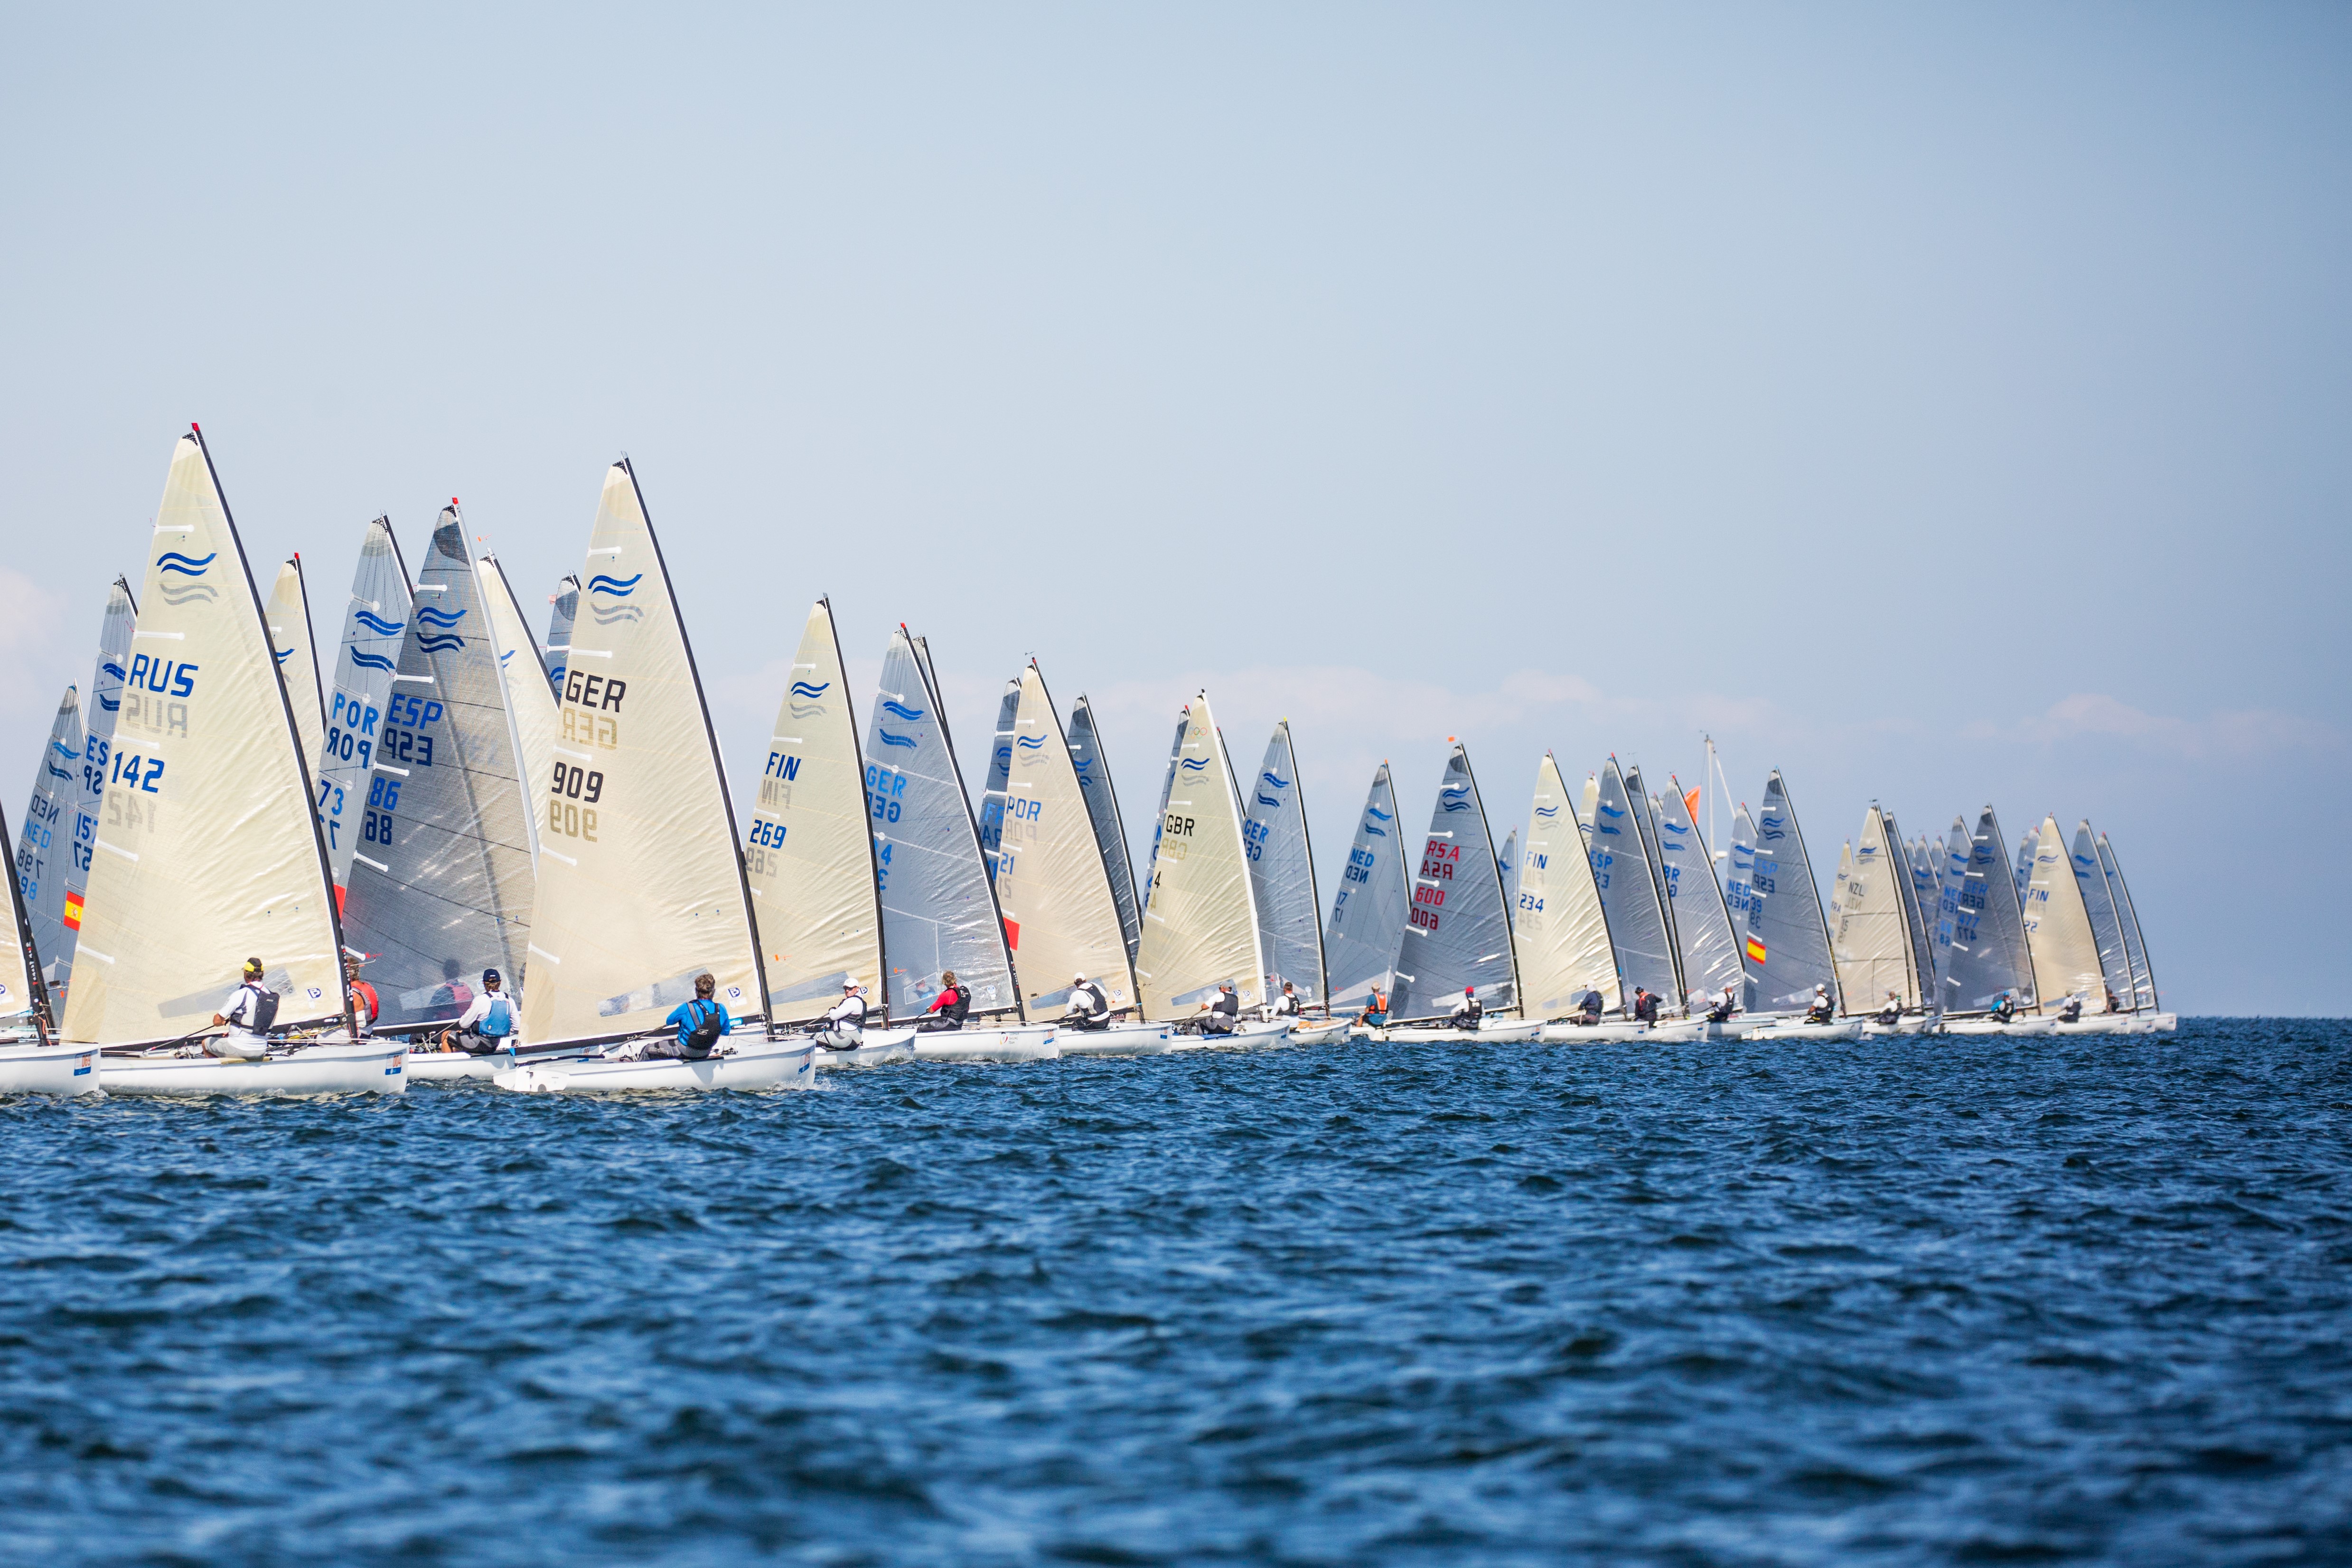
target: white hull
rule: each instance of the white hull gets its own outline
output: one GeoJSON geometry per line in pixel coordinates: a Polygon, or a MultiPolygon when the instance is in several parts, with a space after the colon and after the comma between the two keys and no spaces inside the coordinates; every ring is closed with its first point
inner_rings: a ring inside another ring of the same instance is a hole
{"type": "Polygon", "coordinates": [[[0,1047],[0,1095],[34,1093],[65,1095],[102,1092],[97,1047],[0,1047]]]}
{"type": "Polygon", "coordinates": [[[1293,1026],[1287,1022],[1258,1023],[1244,1022],[1229,1033],[1219,1035],[1199,1035],[1171,1031],[1168,1048],[1171,1050],[1207,1048],[1240,1049],[1268,1048],[1286,1043],[1293,1026]]]}
{"type": "Polygon", "coordinates": [[[1939,1026],[1934,1028],[1928,1027],[1933,1021],[1923,1016],[1905,1016],[1892,1026],[1881,1024],[1874,1018],[1865,1020],[1863,1030],[1864,1035],[1876,1037],[1942,1032],[1939,1026]]]}
{"type": "Polygon", "coordinates": [[[465,1079],[489,1079],[498,1070],[514,1064],[512,1054],[505,1053],[490,1056],[470,1056],[463,1052],[412,1051],[407,1058],[406,1076],[413,1081],[448,1081],[465,1079]]]}
{"type": "Polygon", "coordinates": [[[1538,1038],[1545,1044],[1579,1044],[1632,1040],[1648,1040],[1655,1042],[1691,1041],[1739,1037],[1739,1024],[1714,1025],[1702,1018],[1669,1021],[1654,1026],[1619,1019],[1606,1019],[1595,1025],[1586,1026],[1570,1022],[1556,1022],[1543,1025],[1538,1038]]]}
{"type": "Polygon", "coordinates": [[[2150,1032],[2145,1024],[2130,1013],[2086,1016],[2074,1023],[2057,1021],[2054,1032],[2061,1035],[2109,1035],[2150,1032]]]}
{"type": "Polygon", "coordinates": [[[1314,1022],[1293,1025],[1289,1044],[1302,1046],[1339,1043],[1349,1038],[1355,1026],[1350,1021],[1345,1019],[1328,1022],[1314,1022]]]}
{"type": "Polygon", "coordinates": [[[404,1093],[406,1042],[388,1039],[308,1047],[255,1062],[210,1058],[145,1057],[100,1058],[101,1088],[110,1094],[188,1095],[244,1094],[297,1097],[357,1092],[404,1093]]]}
{"type": "Polygon", "coordinates": [[[1943,1033],[1953,1036],[2043,1036],[2054,1033],[2059,1022],[2053,1017],[2020,1017],[2005,1024],[1987,1018],[1947,1019],[1943,1033]]]}
{"type": "Polygon", "coordinates": [[[2141,1027],[2145,1033],[2172,1033],[2178,1030],[2178,1018],[2176,1014],[2167,1013],[2136,1014],[2142,1021],[2141,1027]]]}
{"type": "Polygon", "coordinates": [[[1163,1054],[1172,1047],[1173,1029],[1166,1024],[1116,1024],[1101,1031],[1063,1030],[1057,1036],[1058,1053],[1064,1057],[1083,1056],[1136,1056],[1163,1054]]]}
{"type": "Polygon", "coordinates": [[[843,1050],[816,1046],[814,1059],[819,1068],[879,1065],[916,1059],[912,1044],[916,1032],[913,1025],[863,1030],[859,1046],[843,1050]]]}
{"type": "Polygon", "coordinates": [[[1060,1053],[1056,1028],[1051,1025],[1003,1027],[968,1025],[961,1030],[915,1034],[910,1041],[915,1060],[1020,1062],[1055,1059],[1060,1053]]]}
{"type": "Polygon", "coordinates": [[[805,1038],[772,1041],[742,1037],[730,1053],[697,1061],[664,1058],[638,1061],[614,1061],[590,1058],[535,1062],[504,1068],[490,1079],[498,1089],[519,1092],[617,1093],[622,1092],[746,1090],[812,1088],[814,1079],[814,1047],[805,1038]]]}
{"type": "Polygon", "coordinates": [[[1828,1024],[1811,1024],[1792,1020],[1768,1024],[1750,1030],[1745,1037],[1753,1040],[1801,1040],[1816,1043],[1849,1042],[1860,1038],[1865,1026],[1863,1019],[1856,1018],[1835,1021],[1828,1024]]]}
{"type": "Polygon", "coordinates": [[[1482,1020],[1477,1030],[1466,1030],[1442,1024],[1399,1026],[1380,1032],[1378,1037],[1391,1042],[1450,1042],[1485,1045],[1530,1043],[1540,1039],[1544,1027],[1540,1020],[1502,1019],[1482,1020]]]}

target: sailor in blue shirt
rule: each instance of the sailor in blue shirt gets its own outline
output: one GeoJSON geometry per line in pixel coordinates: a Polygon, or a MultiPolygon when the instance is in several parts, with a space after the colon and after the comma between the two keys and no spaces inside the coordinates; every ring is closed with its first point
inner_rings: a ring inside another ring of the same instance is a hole
{"type": "Polygon", "coordinates": [[[636,1054],[635,1059],[707,1060],[728,1034],[730,1021],[724,1006],[714,999],[715,977],[707,971],[695,978],[696,998],[675,1008],[663,1022],[676,1030],[673,1039],[649,1041],[636,1054]]]}

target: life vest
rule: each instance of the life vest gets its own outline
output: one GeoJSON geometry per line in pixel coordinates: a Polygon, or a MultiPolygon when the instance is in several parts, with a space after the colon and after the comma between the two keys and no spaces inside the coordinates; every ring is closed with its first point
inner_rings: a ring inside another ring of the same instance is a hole
{"type": "Polygon", "coordinates": [[[1089,981],[1074,988],[1070,999],[1083,1002],[1084,1011],[1090,1016],[1106,1014],[1108,1010],[1108,998],[1097,984],[1089,981]]]}
{"type": "Polygon", "coordinates": [[[1275,1002],[1273,1010],[1277,1016],[1297,1016],[1301,1010],[1298,997],[1294,991],[1282,993],[1275,1002]]]}
{"type": "Polygon", "coordinates": [[[502,1038],[511,1034],[514,1026],[511,1001],[501,993],[489,996],[488,1011],[477,1026],[478,1032],[486,1038],[502,1038]]]}
{"type": "Polygon", "coordinates": [[[380,1017],[381,1008],[378,993],[371,984],[362,980],[353,980],[348,987],[357,1001],[362,1025],[371,1025],[380,1017]]]}
{"type": "Polygon", "coordinates": [[[965,1020],[968,1015],[971,999],[969,988],[960,983],[943,996],[938,1010],[941,1016],[960,1023],[965,1020]],[[951,996],[953,1000],[947,1000],[946,996],[951,996]]]}

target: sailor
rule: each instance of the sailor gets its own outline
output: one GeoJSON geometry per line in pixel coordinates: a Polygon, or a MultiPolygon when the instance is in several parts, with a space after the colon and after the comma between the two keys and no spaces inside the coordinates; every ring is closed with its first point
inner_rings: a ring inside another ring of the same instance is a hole
{"type": "Polygon", "coordinates": [[[1204,1035],[1222,1035],[1233,1033],[1238,1024],[1239,1002],[1233,984],[1230,980],[1218,982],[1218,994],[1211,1000],[1201,1005],[1200,1015],[1196,1021],[1200,1032],[1204,1035]]]}
{"type": "Polygon", "coordinates": [[[1719,1024],[1728,1022],[1738,1011],[1734,986],[1727,984],[1706,1012],[1707,1021],[1719,1024]]]}
{"type": "Polygon", "coordinates": [[[1597,989],[1589,989],[1579,1001],[1578,1011],[1574,1021],[1585,1026],[1596,1026],[1601,1022],[1604,1007],[1603,998],[1597,989]]]}
{"type": "Polygon", "coordinates": [[[445,1050],[454,1047],[469,1055],[482,1056],[512,1049],[519,1037],[514,1001],[501,991],[501,975],[494,967],[482,971],[482,992],[476,994],[452,1027],[442,1032],[437,1043],[445,1050]]]}
{"type": "Polygon", "coordinates": [[[1901,993],[1890,990],[1886,994],[1886,1001],[1876,1016],[1876,1022],[1883,1026],[1892,1027],[1899,1022],[1902,1013],[1901,993]]]}
{"type": "Polygon", "coordinates": [[[244,964],[240,984],[212,1019],[213,1026],[227,1026],[228,1034],[204,1041],[205,1053],[214,1057],[239,1060],[256,1060],[267,1058],[267,1030],[274,1017],[278,998],[262,984],[263,965],[257,958],[249,958],[244,964]]]}
{"type": "Polygon", "coordinates": [[[350,1009],[359,1032],[365,1034],[381,1016],[380,999],[376,988],[358,975],[364,956],[347,950],[344,962],[347,993],[350,1009]]]}
{"type": "Polygon", "coordinates": [[[1465,985],[1461,998],[1454,1005],[1447,1020],[1452,1027],[1475,1032],[1484,1010],[1476,997],[1474,986],[1465,985]]]}
{"type": "Polygon", "coordinates": [[[2105,1010],[2110,1013],[2119,1013],[2126,1010],[2122,1003],[2111,986],[2105,987],[2106,1005],[2105,1010]]]}
{"type": "Polygon", "coordinates": [[[1091,981],[1081,972],[1075,975],[1062,1022],[1073,1030],[1094,1031],[1108,1029],[1110,1020],[1109,1005],[1106,994],[1099,984],[1091,981]]]}
{"type": "Polygon", "coordinates": [[[704,1060],[711,1057],[729,1031],[730,1021],[725,1006],[715,1000],[715,977],[707,971],[694,978],[695,998],[676,1007],[663,1023],[675,1030],[673,1037],[647,1042],[637,1049],[634,1060],[668,1059],[704,1060]]]}
{"type": "Polygon", "coordinates": [[[2059,1016],[2060,1021],[2070,1024],[2080,1021],[2083,1009],[2083,997],[2078,994],[2068,995],[2062,1005],[2059,1016]]]}
{"type": "Polygon", "coordinates": [[[1296,992],[1294,983],[1284,981],[1281,986],[1281,993],[1271,1006],[1271,1013],[1274,1017],[1297,1019],[1302,1016],[1302,1003],[1296,992]]]}
{"type": "Polygon", "coordinates": [[[968,989],[961,985],[953,971],[943,971],[941,977],[941,989],[917,1026],[919,1032],[950,1032],[961,1029],[969,1012],[971,999],[968,989]]]}
{"type": "Polygon", "coordinates": [[[1654,1027],[1658,1020],[1659,1007],[1659,998],[1643,987],[1636,987],[1633,1013],[1635,1021],[1654,1027]]]}
{"type": "Polygon", "coordinates": [[[1367,1005],[1360,1014],[1356,1022],[1370,1028],[1383,1027],[1388,1020],[1388,1005],[1384,994],[1375,986],[1370,991],[1367,1005]]]}
{"type": "Polygon", "coordinates": [[[1829,1024],[1834,1019],[1834,1005],[1828,994],[1825,983],[1817,983],[1814,994],[1807,1009],[1804,1021],[1813,1024],[1829,1024]]]}
{"type": "Polygon", "coordinates": [[[858,983],[852,978],[843,982],[843,999],[825,1015],[821,1026],[812,1037],[815,1044],[827,1049],[845,1050],[856,1048],[862,1042],[862,1029],[867,1012],[867,1005],[858,983]]]}
{"type": "Polygon", "coordinates": [[[1989,1013],[1990,1020],[2004,1025],[2014,1020],[2017,1010],[2015,999],[2010,992],[2004,991],[1998,997],[1989,1013]]]}

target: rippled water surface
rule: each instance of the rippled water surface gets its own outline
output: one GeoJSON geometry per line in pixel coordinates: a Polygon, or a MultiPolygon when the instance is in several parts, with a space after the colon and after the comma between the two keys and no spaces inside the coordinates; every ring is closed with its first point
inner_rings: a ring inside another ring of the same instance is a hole
{"type": "Polygon", "coordinates": [[[2333,1023],[2190,1023],[2174,1038],[1583,1048],[1378,1046],[1004,1067],[903,1066],[828,1075],[822,1092],[597,1103],[426,1084],[382,1101],[2,1103],[0,1557],[17,1562],[1476,1563],[2114,1560],[2221,1562],[2352,1559],[2352,1029],[2333,1023]]]}

